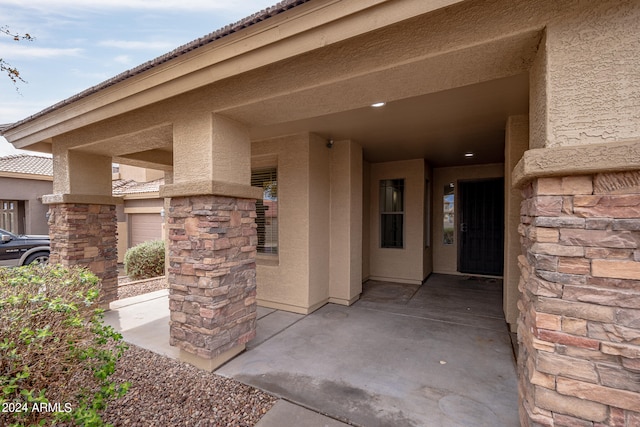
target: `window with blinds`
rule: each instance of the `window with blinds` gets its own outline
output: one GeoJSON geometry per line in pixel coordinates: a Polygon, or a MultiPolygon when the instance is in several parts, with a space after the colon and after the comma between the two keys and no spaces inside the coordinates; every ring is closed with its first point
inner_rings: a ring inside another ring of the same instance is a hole
{"type": "Polygon", "coordinates": [[[391,180],[384,180],[380,181],[380,204],[381,248],[404,248],[403,240],[404,230],[404,179],[393,179],[391,180]]]}
{"type": "Polygon", "coordinates": [[[258,253],[272,254],[278,254],[278,207],[277,184],[277,168],[271,168],[251,171],[251,186],[263,188],[263,199],[256,202],[256,209],[257,215],[256,219],[258,239],[257,250],[258,253]]]}

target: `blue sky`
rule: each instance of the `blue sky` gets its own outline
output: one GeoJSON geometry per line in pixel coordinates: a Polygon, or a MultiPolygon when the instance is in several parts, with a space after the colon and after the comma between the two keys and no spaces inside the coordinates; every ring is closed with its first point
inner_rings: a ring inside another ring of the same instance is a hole
{"type": "MultiPolygon", "coordinates": [[[[6,76],[0,76],[0,123],[11,123],[24,118],[135,66],[168,52],[179,46],[275,4],[278,0],[28,0],[0,0],[0,26],[8,26],[12,32],[30,34],[36,38],[33,42],[14,42],[11,38],[0,35],[0,57],[18,69],[27,83],[19,83],[16,88],[6,76]]],[[[18,152],[4,138],[0,137],[0,156],[18,152]]]]}

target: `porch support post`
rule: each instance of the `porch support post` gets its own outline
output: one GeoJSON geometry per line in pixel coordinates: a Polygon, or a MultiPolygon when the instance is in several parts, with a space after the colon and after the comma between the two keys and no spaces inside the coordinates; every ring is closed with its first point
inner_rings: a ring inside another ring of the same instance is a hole
{"type": "Polygon", "coordinates": [[[180,348],[183,360],[204,369],[213,370],[243,350],[246,343],[255,336],[256,320],[256,267],[255,263],[257,236],[255,221],[255,199],[262,197],[262,189],[250,187],[250,142],[247,129],[235,121],[213,114],[183,116],[174,123],[174,166],[173,183],[161,188],[161,196],[171,198],[167,214],[168,248],[168,275],[170,290],[170,344],[180,348]]]}
{"type": "Polygon", "coordinates": [[[625,426],[640,425],[640,220],[640,131],[637,120],[639,107],[637,58],[639,53],[634,21],[640,20],[640,11],[636,4],[621,2],[601,2],[576,12],[560,25],[548,25],[530,72],[530,147],[514,170],[513,184],[523,190],[524,199],[521,215],[522,254],[519,259],[521,271],[518,334],[520,346],[518,363],[521,425],[526,426],[625,426]],[[574,37],[588,33],[590,37],[574,37]]]}
{"type": "Polygon", "coordinates": [[[520,236],[518,232],[518,227],[520,223],[520,208],[522,200],[521,190],[512,187],[512,171],[529,146],[529,121],[528,116],[511,116],[507,121],[505,136],[505,211],[504,264],[503,281],[504,285],[503,298],[503,309],[508,323],[512,332],[516,332],[518,315],[517,302],[519,298],[518,286],[520,275],[520,270],[518,266],[518,256],[520,252],[520,236]]]}
{"type": "Polygon", "coordinates": [[[330,251],[330,271],[329,302],[346,305],[350,305],[357,300],[362,291],[362,238],[363,156],[361,146],[353,141],[346,140],[334,142],[331,152],[330,185],[331,190],[330,251]]]}
{"type": "Polygon", "coordinates": [[[521,231],[523,246],[519,260],[522,273],[520,285],[522,296],[518,304],[521,311],[518,331],[520,347],[518,362],[519,370],[522,426],[582,425],[622,426],[639,424],[640,420],[640,388],[637,381],[640,373],[640,171],[636,171],[557,177],[543,177],[535,179],[524,186],[521,231]]]}
{"type": "Polygon", "coordinates": [[[101,291],[100,304],[107,309],[109,303],[117,299],[117,239],[116,234],[117,226],[115,205],[123,201],[111,196],[111,158],[107,157],[67,150],[61,147],[54,142],[53,146],[54,160],[54,194],[43,196],[43,203],[49,204],[49,232],[51,240],[51,253],[50,262],[67,266],[77,265],[87,267],[101,279],[101,291]]]}

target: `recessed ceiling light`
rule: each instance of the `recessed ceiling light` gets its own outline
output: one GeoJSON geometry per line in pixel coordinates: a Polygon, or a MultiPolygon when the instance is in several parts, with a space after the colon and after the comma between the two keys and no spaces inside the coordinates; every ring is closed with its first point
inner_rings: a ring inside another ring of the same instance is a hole
{"type": "Polygon", "coordinates": [[[474,153],[472,152],[468,152],[463,155],[467,158],[471,158],[474,157],[474,153]]]}
{"type": "Polygon", "coordinates": [[[377,108],[382,107],[386,105],[386,102],[376,102],[378,103],[371,104],[371,107],[377,108]]]}

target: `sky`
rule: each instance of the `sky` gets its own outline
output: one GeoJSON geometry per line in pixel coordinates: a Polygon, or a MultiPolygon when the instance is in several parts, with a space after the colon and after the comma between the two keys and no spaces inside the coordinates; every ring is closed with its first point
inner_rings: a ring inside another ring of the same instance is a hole
{"type": "MultiPolygon", "coordinates": [[[[29,33],[36,40],[16,42],[0,33],[0,57],[19,70],[21,77],[27,82],[14,85],[6,75],[0,75],[0,124],[13,123],[99,83],[187,43],[275,4],[280,0],[0,0],[0,27],[7,27],[13,33],[29,33]]],[[[9,143],[0,136],[0,156],[20,153],[9,143]]]]}

